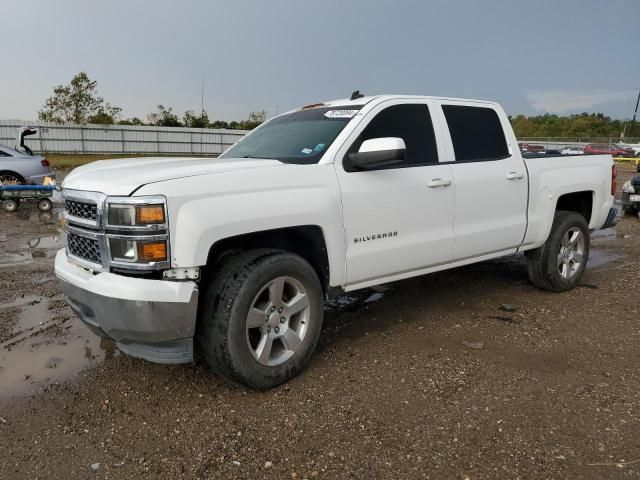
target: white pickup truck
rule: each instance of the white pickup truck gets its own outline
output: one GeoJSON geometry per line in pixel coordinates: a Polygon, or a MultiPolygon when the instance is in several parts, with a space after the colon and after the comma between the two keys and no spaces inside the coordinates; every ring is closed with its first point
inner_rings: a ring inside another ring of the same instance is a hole
{"type": "Polygon", "coordinates": [[[271,119],[241,139],[218,158],[169,158],[99,161],[72,171],[63,182],[68,246],[56,254],[55,271],[75,313],[98,334],[114,339],[122,352],[156,362],[175,363],[192,361],[195,342],[212,369],[227,378],[257,388],[268,388],[284,382],[303,369],[311,357],[321,332],[324,300],[341,293],[525,251],[532,283],[540,288],[558,292],[573,288],[582,276],[589,254],[590,231],[613,225],[617,219],[613,203],[617,171],[609,155],[522,158],[507,116],[498,104],[486,101],[399,95],[354,97],[350,99],[311,104],[271,119]]]}

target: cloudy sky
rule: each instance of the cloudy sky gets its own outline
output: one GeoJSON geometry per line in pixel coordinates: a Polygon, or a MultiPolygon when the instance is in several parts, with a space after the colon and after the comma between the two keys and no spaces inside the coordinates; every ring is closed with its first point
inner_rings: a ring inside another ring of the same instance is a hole
{"type": "Polygon", "coordinates": [[[84,71],[98,81],[99,92],[108,102],[123,108],[123,115],[143,117],[161,103],[180,113],[200,108],[201,78],[205,83],[205,107],[211,119],[245,119],[250,111],[267,110],[271,115],[307,103],[348,96],[355,88],[367,93],[402,93],[482,98],[500,101],[509,114],[600,112],[619,118],[631,117],[640,84],[640,0],[566,0],[562,1],[498,0],[228,0],[224,1],[114,0],[91,1],[81,0],[0,0],[0,59],[0,118],[34,119],[55,84],[67,83],[76,72],[84,71]]]}

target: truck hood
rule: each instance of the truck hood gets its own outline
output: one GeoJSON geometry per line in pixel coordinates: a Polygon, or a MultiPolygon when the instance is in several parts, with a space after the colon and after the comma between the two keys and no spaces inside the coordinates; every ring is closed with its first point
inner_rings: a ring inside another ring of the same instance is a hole
{"type": "Polygon", "coordinates": [[[285,165],[277,160],[239,158],[235,159],[197,158],[190,157],[178,158],[168,158],[164,157],[154,158],[145,158],[109,160],[97,161],[75,169],[67,175],[62,184],[63,188],[100,192],[109,195],[127,196],[143,185],[151,183],[186,177],[252,169],[277,167],[285,165]]]}

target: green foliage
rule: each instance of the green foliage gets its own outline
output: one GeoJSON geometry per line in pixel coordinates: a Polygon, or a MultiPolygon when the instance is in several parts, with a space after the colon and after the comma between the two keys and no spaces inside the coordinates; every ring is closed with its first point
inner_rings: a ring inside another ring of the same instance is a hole
{"type": "Polygon", "coordinates": [[[150,125],[162,126],[169,127],[179,127],[183,126],[178,117],[173,111],[171,107],[165,107],[160,104],[157,108],[157,112],[151,113],[147,116],[150,125]]]}
{"type": "Polygon", "coordinates": [[[266,121],[266,117],[267,115],[266,111],[262,110],[257,112],[251,112],[247,121],[240,122],[240,128],[242,129],[251,130],[255,128],[261,124],[266,121]]]}
{"type": "Polygon", "coordinates": [[[207,113],[204,111],[197,117],[192,110],[187,110],[183,117],[183,123],[185,127],[194,128],[207,128],[209,125],[209,121],[207,113]]]}
{"type": "MultiPolygon", "coordinates": [[[[549,114],[527,117],[523,115],[519,115],[510,119],[517,138],[530,137],[607,137],[618,138],[625,128],[625,124],[631,122],[613,119],[600,113],[591,114],[582,113],[577,115],[563,116],[549,114]]],[[[627,127],[626,137],[637,133],[637,126],[633,132],[629,132],[629,127],[627,127]]]]}
{"type": "Polygon", "coordinates": [[[132,118],[120,120],[118,123],[119,125],[140,126],[145,125],[145,124],[142,120],[137,117],[132,117],[132,118]]]}
{"type": "Polygon", "coordinates": [[[87,73],[81,72],[74,76],[69,85],[59,85],[54,87],[53,95],[46,100],[43,109],[38,112],[38,116],[41,121],[48,121],[58,123],[69,123],[84,124],[88,122],[108,124],[113,124],[122,110],[107,103],[97,94],[97,81],[89,79],[87,73]]]}

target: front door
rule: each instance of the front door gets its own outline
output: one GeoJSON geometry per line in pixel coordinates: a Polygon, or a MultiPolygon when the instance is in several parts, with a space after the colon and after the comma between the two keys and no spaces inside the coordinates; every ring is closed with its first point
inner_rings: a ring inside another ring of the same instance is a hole
{"type": "Polygon", "coordinates": [[[356,129],[345,146],[347,153],[357,151],[362,142],[369,139],[387,137],[399,137],[405,141],[407,155],[402,163],[374,170],[355,170],[349,164],[347,155],[342,150],[335,162],[342,197],[346,242],[347,285],[374,283],[376,279],[402,274],[451,261],[453,252],[454,189],[451,166],[439,164],[439,154],[428,102],[394,100],[382,104],[373,109],[356,129]]]}

